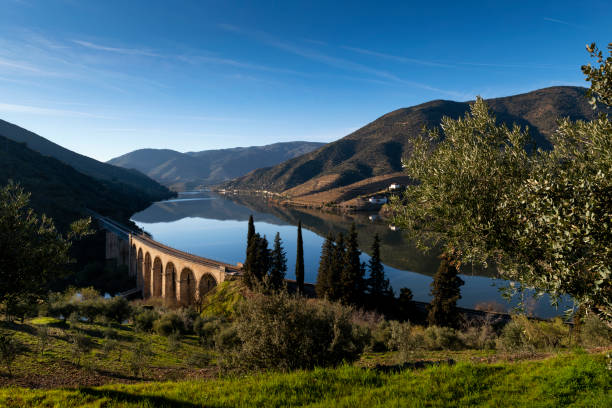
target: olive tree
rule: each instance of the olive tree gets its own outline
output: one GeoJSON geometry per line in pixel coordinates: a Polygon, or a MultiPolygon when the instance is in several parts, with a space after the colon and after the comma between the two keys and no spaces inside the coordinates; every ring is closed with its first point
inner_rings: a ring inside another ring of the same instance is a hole
{"type": "MultiPolygon", "coordinates": [[[[406,229],[423,249],[439,243],[447,254],[452,252],[459,262],[496,263],[501,274],[525,286],[548,292],[554,300],[564,293],[572,296],[579,305],[612,323],[612,126],[608,116],[602,113],[597,119],[587,122],[561,119],[551,141],[552,151],[529,150],[530,140],[528,129],[498,125],[482,99],[478,98],[464,118],[442,120],[441,131],[430,130],[414,140],[412,154],[404,163],[406,170],[415,180],[402,197],[392,200],[396,223],[406,229]]],[[[592,82],[591,95],[596,101],[609,105],[612,92],[611,70],[612,58],[605,60],[597,53],[601,68],[582,67],[588,79],[592,82]]],[[[587,48],[593,53],[597,48],[592,45],[587,48]]]]}
{"type": "Polygon", "coordinates": [[[29,205],[29,194],[24,192],[22,187],[10,182],[0,190],[0,302],[14,302],[21,298],[32,298],[45,292],[48,281],[58,277],[66,271],[66,265],[71,261],[69,251],[72,240],[89,233],[89,219],[74,221],[69,232],[64,235],[57,231],[52,220],[44,215],[38,216],[29,205]]]}

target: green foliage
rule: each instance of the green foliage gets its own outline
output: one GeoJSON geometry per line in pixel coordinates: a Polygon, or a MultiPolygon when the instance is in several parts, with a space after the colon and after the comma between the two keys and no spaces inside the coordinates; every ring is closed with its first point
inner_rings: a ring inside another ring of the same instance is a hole
{"type": "Polygon", "coordinates": [[[216,287],[213,291],[209,292],[203,301],[201,317],[219,317],[230,320],[234,318],[240,303],[245,299],[242,293],[243,287],[240,281],[225,281],[216,287]]]}
{"type": "Polygon", "coordinates": [[[600,347],[608,345],[612,342],[612,328],[609,326],[596,316],[592,315],[588,315],[578,327],[581,342],[584,346],[591,347],[600,347]]]}
{"type": "Polygon", "coordinates": [[[449,327],[429,326],[425,331],[423,336],[425,348],[432,350],[457,350],[463,348],[463,343],[458,335],[457,331],[454,329],[449,327]]]}
{"type": "Polygon", "coordinates": [[[589,101],[594,109],[596,108],[598,103],[608,106],[612,106],[612,43],[607,44],[610,55],[605,59],[603,52],[597,48],[596,44],[592,43],[586,47],[591,57],[596,59],[599,66],[594,68],[589,64],[582,67],[582,71],[586,77],[586,80],[591,82],[591,86],[587,94],[591,98],[589,101]]]}
{"type": "Polygon", "coordinates": [[[76,365],[79,365],[83,356],[91,351],[93,344],[91,337],[81,331],[77,330],[68,335],[76,365]]]}
{"type": "Polygon", "coordinates": [[[154,324],[154,331],[161,336],[168,337],[176,333],[185,333],[185,327],[183,319],[177,313],[173,312],[167,312],[158,319],[154,324]]]}
{"type": "Polygon", "coordinates": [[[247,250],[247,258],[244,265],[243,282],[251,289],[260,284],[268,274],[271,264],[271,253],[268,247],[268,242],[265,236],[261,237],[258,233],[255,233],[250,239],[247,250]]]}
{"type": "Polygon", "coordinates": [[[27,349],[24,344],[23,344],[13,335],[5,333],[0,333],[0,356],[8,372],[9,376],[12,376],[12,366],[16,358],[20,355],[24,353],[27,349]]]}
{"type": "Polygon", "coordinates": [[[340,279],[342,288],[342,293],[341,300],[346,304],[362,306],[366,303],[364,297],[365,293],[364,269],[361,264],[360,259],[361,252],[358,246],[358,236],[355,225],[353,222],[346,241],[346,250],[344,256],[344,261],[340,279]]]}
{"type": "Polygon", "coordinates": [[[433,325],[456,328],[461,324],[461,316],[456,307],[456,302],[461,298],[460,287],[465,283],[458,275],[458,271],[451,258],[446,254],[441,257],[440,266],[431,284],[431,295],[434,297],[428,306],[428,323],[433,325]]]}
{"type": "Polygon", "coordinates": [[[568,346],[571,340],[570,336],[569,327],[558,318],[550,322],[543,322],[531,320],[524,316],[520,315],[513,317],[512,321],[505,325],[497,341],[497,347],[502,350],[511,351],[519,351],[551,350],[564,346],[568,346]]]}
{"type": "Polygon", "coordinates": [[[223,353],[225,367],[248,369],[266,368],[270,369],[289,370],[300,368],[311,368],[317,366],[337,365],[343,361],[353,361],[359,356],[367,341],[362,334],[351,322],[351,310],[338,304],[321,301],[312,303],[300,296],[292,296],[283,291],[269,296],[254,294],[240,308],[233,325],[239,341],[231,351],[223,353]]]}
{"type": "Polygon", "coordinates": [[[0,282],[0,301],[14,302],[25,297],[40,296],[46,291],[48,282],[66,273],[66,265],[70,262],[69,251],[72,239],[88,234],[89,220],[81,220],[73,223],[70,232],[64,236],[57,231],[52,220],[44,215],[40,218],[29,206],[29,194],[25,193],[21,187],[11,182],[4,187],[0,188],[0,274],[3,278],[0,282]]]}
{"type": "Polygon", "coordinates": [[[381,260],[380,253],[380,238],[376,233],[373,240],[371,257],[368,265],[369,269],[369,277],[367,280],[370,307],[376,309],[383,311],[387,311],[390,307],[394,299],[394,295],[389,283],[389,281],[385,276],[384,267],[381,260]]]}
{"type": "Polygon", "coordinates": [[[145,341],[141,341],[143,342],[136,343],[132,346],[131,351],[128,357],[129,368],[133,375],[137,375],[143,377],[146,370],[150,364],[151,358],[154,354],[151,348],[150,342],[145,341]]]}
{"type": "Polygon", "coordinates": [[[297,286],[298,293],[303,293],[304,287],[304,258],[303,247],[302,228],[301,219],[298,223],[297,234],[297,242],[296,259],[295,274],[297,286]]]}
{"type": "Polygon", "coordinates": [[[286,254],[282,246],[282,241],[278,232],[277,233],[274,242],[274,246],[271,255],[271,265],[270,267],[268,284],[275,289],[280,289],[283,285],[285,281],[285,277],[287,269],[287,265],[286,254]]]}
{"type": "Polygon", "coordinates": [[[215,339],[217,335],[224,327],[223,323],[223,319],[219,318],[197,318],[194,323],[194,332],[198,337],[200,344],[206,347],[213,347],[215,343],[215,339]]]}
{"type": "Polygon", "coordinates": [[[334,237],[333,233],[329,232],[322,246],[319,266],[317,276],[317,280],[315,288],[317,296],[320,298],[324,298],[333,299],[332,289],[336,283],[332,281],[332,275],[334,248],[334,237]]]}
{"type": "Polygon", "coordinates": [[[159,317],[159,313],[152,309],[146,309],[144,308],[137,312],[133,316],[133,320],[134,326],[137,331],[144,332],[151,332],[153,329],[154,323],[159,317]]]}

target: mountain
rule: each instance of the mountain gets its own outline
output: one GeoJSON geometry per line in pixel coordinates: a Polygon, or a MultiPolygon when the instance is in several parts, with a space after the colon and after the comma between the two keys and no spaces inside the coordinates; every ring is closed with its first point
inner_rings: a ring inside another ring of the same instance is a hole
{"type": "MultiPolygon", "coordinates": [[[[220,188],[244,190],[265,190],[277,192],[285,192],[289,195],[308,195],[352,184],[365,179],[401,171],[401,159],[408,154],[409,141],[421,132],[424,126],[431,128],[438,127],[443,116],[458,118],[468,111],[471,102],[458,102],[443,100],[436,100],[419,105],[396,110],[381,117],[343,138],[328,144],[314,151],[287,161],[273,167],[257,169],[242,177],[220,184],[220,188]]],[[[485,100],[499,122],[529,126],[530,132],[537,145],[544,148],[551,148],[547,138],[556,128],[556,120],[560,117],[589,120],[596,116],[585,98],[586,89],[579,87],[553,87],[513,96],[485,100]]]]}
{"type": "Polygon", "coordinates": [[[21,185],[25,191],[31,193],[30,204],[38,213],[44,213],[54,219],[56,225],[64,231],[71,222],[88,214],[86,209],[91,209],[121,221],[126,221],[133,213],[142,209],[151,203],[143,196],[139,190],[128,188],[123,184],[94,178],[84,174],[55,158],[43,155],[29,148],[23,143],[18,143],[0,135],[0,185],[4,186],[11,180],[21,185]]]}
{"type": "Polygon", "coordinates": [[[173,150],[161,149],[141,149],[110,160],[108,163],[125,168],[135,169],[143,173],[176,191],[183,191],[216,184],[245,174],[257,168],[272,166],[292,158],[306,154],[324,145],[323,143],[296,141],[297,142],[277,143],[263,146],[243,147],[236,148],[182,153],[173,150]]]}
{"type": "Polygon", "coordinates": [[[105,182],[109,185],[113,185],[117,191],[123,191],[129,195],[139,196],[139,201],[152,202],[170,197],[174,195],[165,187],[136,170],[130,170],[104,163],[69,150],[46,139],[32,132],[0,119],[0,135],[15,142],[26,144],[28,148],[39,153],[44,156],[52,157],[72,167],[81,173],[105,182]]]}

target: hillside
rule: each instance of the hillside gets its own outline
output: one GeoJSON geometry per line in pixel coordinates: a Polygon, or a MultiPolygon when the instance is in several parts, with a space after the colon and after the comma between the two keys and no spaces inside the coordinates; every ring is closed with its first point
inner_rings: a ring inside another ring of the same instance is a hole
{"type": "Polygon", "coordinates": [[[136,170],[129,170],[107,164],[69,150],[46,139],[32,132],[0,119],[0,135],[15,142],[26,144],[28,148],[45,156],[52,157],[72,167],[81,173],[106,182],[107,186],[113,185],[113,189],[123,192],[128,195],[139,196],[138,201],[143,202],[152,202],[171,197],[172,193],[168,189],[136,170]]]}
{"type": "Polygon", "coordinates": [[[37,212],[46,214],[54,219],[59,227],[63,229],[72,221],[87,214],[84,209],[88,208],[119,220],[126,220],[135,212],[145,207],[149,204],[148,198],[135,189],[124,184],[97,179],[81,173],[70,166],[52,157],[44,156],[28,147],[24,144],[15,142],[0,135],[0,185],[6,185],[9,179],[20,184],[26,191],[31,193],[31,205],[37,212]]]}
{"type": "MultiPolygon", "coordinates": [[[[299,191],[299,196],[312,194],[351,184],[369,178],[401,171],[401,159],[408,154],[409,140],[421,132],[424,126],[431,128],[438,126],[443,116],[458,118],[468,111],[471,102],[458,102],[442,100],[436,100],[419,105],[390,112],[349,135],[310,153],[292,159],[273,167],[258,169],[244,176],[220,185],[220,188],[246,190],[265,190],[277,192],[299,191]]],[[[595,115],[584,96],[586,89],[579,87],[551,87],[519,95],[486,100],[499,122],[529,126],[532,137],[539,147],[550,148],[547,138],[555,130],[557,118],[568,116],[572,119],[591,119],[595,115]]]]}
{"type": "Polygon", "coordinates": [[[241,176],[257,168],[273,166],[285,161],[308,153],[324,145],[323,143],[296,141],[298,142],[277,143],[263,146],[241,147],[236,148],[182,153],[173,150],[163,149],[141,149],[110,160],[108,163],[125,168],[135,169],[145,174],[164,185],[176,191],[183,191],[220,183],[227,180],[241,176]]]}

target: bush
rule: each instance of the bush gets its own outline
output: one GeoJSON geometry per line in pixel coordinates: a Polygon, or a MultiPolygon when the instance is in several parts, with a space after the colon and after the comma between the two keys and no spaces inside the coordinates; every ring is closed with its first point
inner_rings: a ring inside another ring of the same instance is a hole
{"type": "Polygon", "coordinates": [[[241,346],[241,341],[238,335],[237,329],[233,326],[227,326],[220,329],[214,338],[214,344],[217,351],[221,354],[230,353],[241,346]]]}
{"type": "Polygon", "coordinates": [[[72,344],[73,356],[74,354],[76,365],[80,364],[81,358],[83,356],[90,351],[93,346],[93,343],[90,337],[85,334],[81,332],[77,331],[69,336],[70,343],[72,344]]]}
{"type": "Polygon", "coordinates": [[[388,345],[392,336],[392,327],[390,323],[383,320],[371,331],[371,339],[369,347],[369,350],[375,352],[384,352],[389,350],[388,345]]]}
{"type": "Polygon", "coordinates": [[[184,322],[182,318],[177,314],[173,312],[168,312],[163,315],[159,320],[155,321],[154,325],[154,329],[159,335],[167,337],[171,335],[176,332],[181,334],[185,332],[184,322]]]}
{"type": "Polygon", "coordinates": [[[128,358],[128,364],[129,368],[133,375],[137,375],[143,378],[145,370],[149,365],[153,355],[149,342],[141,342],[132,346],[130,354],[128,358]]]}
{"type": "Polygon", "coordinates": [[[151,309],[147,309],[143,308],[133,315],[133,319],[135,330],[142,332],[151,332],[153,329],[155,321],[159,318],[159,314],[155,311],[151,309]]]}
{"type": "Polygon", "coordinates": [[[184,329],[186,333],[194,333],[194,323],[196,319],[200,318],[199,313],[195,309],[191,308],[186,308],[181,310],[179,314],[182,317],[184,329]]]}
{"type": "Polygon", "coordinates": [[[187,365],[199,368],[203,368],[208,366],[212,359],[211,355],[209,353],[197,352],[189,355],[186,361],[187,365]]]}
{"type": "Polygon", "coordinates": [[[198,337],[200,344],[207,347],[213,347],[215,342],[215,337],[219,332],[222,328],[223,320],[216,318],[203,318],[199,317],[194,321],[193,328],[194,332],[198,337]]]}
{"type": "Polygon", "coordinates": [[[559,317],[549,322],[529,320],[526,316],[521,315],[519,316],[513,316],[512,321],[507,324],[504,327],[497,341],[497,347],[503,350],[510,351],[521,351],[532,352],[539,349],[554,349],[565,345],[569,345],[569,327],[559,317]]]}
{"type": "Polygon", "coordinates": [[[610,345],[612,342],[612,329],[608,326],[595,315],[588,315],[584,320],[580,326],[580,339],[582,344],[588,347],[598,347],[610,345]]]}
{"type": "Polygon", "coordinates": [[[495,348],[497,336],[492,325],[487,322],[485,323],[469,327],[465,330],[458,333],[459,337],[466,347],[473,349],[485,349],[487,350],[495,348]]]}
{"type": "Polygon", "coordinates": [[[454,329],[448,327],[430,326],[425,330],[423,339],[425,347],[430,350],[456,350],[461,349],[464,345],[457,333],[454,329]]]}
{"type": "Polygon", "coordinates": [[[17,339],[12,335],[8,334],[0,334],[0,355],[7,370],[10,376],[12,376],[12,366],[16,358],[27,350],[26,346],[17,339]]]}
{"type": "Polygon", "coordinates": [[[324,301],[311,302],[301,297],[292,296],[284,292],[268,295],[256,294],[239,307],[233,326],[240,341],[225,357],[230,366],[246,369],[259,368],[270,368],[284,370],[336,365],[344,361],[354,361],[360,354],[369,339],[367,333],[351,323],[351,309],[337,304],[324,301]]]}
{"type": "Polygon", "coordinates": [[[103,313],[106,318],[121,324],[125,321],[131,316],[132,312],[132,308],[128,301],[124,297],[120,296],[117,296],[110,299],[105,300],[104,303],[103,313]]]}

